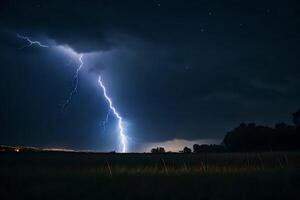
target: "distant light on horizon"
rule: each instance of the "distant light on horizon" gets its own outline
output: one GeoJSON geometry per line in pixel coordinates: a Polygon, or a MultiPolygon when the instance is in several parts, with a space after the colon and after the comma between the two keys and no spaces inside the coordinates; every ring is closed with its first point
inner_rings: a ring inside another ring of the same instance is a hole
{"type": "Polygon", "coordinates": [[[192,149],[194,144],[200,144],[198,145],[205,144],[220,144],[220,140],[214,139],[204,139],[192,140],[178,139],[176,138],[174,139],[161,142],[146,143],[141,149],[140,151],[143,152],[150,152],[152,148],[161,147],[162,147],[167,151],[178,152],[182,150],[183,150],[184,147],[188,147],[192,149]]]}

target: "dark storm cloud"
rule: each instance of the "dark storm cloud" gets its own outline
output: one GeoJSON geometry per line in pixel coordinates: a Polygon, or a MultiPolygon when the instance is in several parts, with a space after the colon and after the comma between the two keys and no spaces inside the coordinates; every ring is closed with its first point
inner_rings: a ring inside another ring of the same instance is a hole
{"type": "MultiPolygon", "coordinates": [[[[85,60],[91,74],[104,73],[104,78],[109,87],[109,91],[124,118],[132,124],[129,130],[131,136],[139,142],[149,141],[154,142],[176,139],[221,139],[225,132],[242,121],[253,121],[270,124],[276,121],[289,121],[289,115],[299,107],[300,95],[298,91],[300,70],[299,65],[300,21],[298,1],[207,1],[160,1],[160,7],[156,1],[78,1],[7,1],[1,8],[1,26],[4,30],[17,31],[30,35],[44,36],[54,40],[59,44],[66,44],[81,53],[101,52],[100,54],[85,60]]],[[[97,105],[99,96],[92,97],[97,91],[85,83],[84,88],[86,94],[78,111],[77,116],[93,108],[81,105],[97,105]]],[[[81,120],[84,127],[105,115],[105,110],[81,120]]],[[[73,128],[66,128],[65,132],[74,132],[73,128]]],[[[3,40],[14,42],[14,38],[3,40]]],[[[12,48],[7,54],[14,54],[12,48]]],[[[85,128],[84,132],[92,132],[85,128]]],[[[2,73],[8,73],[4,68],[2,73]]],[[[84,137],[79,134],[76,138],[84,137]]],[[[22,72],[8,72],[12,74],[22,72]]]]}
{"type": "Polygon", "coordinates": [[[278,6],[276,2],[271,1],[264,3],[251,3],[235,1],[228,1],[224,2],[216,1],[191,1],[187,2],[179,1],[162,1],[162,8],[157,8],[157,3],[154,1],[113,1],[107,0],[95,2],[75,0],[76,1],[53,1],[49,2],[39,1],[9,1],[3,7],[2,17],[4,25],[13,29],[28,31],[37,31],[57,40],[60,43],[67,43],[79,51],[107,50],[120,41],[113,40],[113,35],[117,33],[122,33],[174,45],[184,45],[188,42],[194,43],[196,38],[203,37],[200,32],[214,31],[208,35],[203,33],[205,39],[213,39],[217,41],[226,42],[224,38],[242,37],[245,36],[254,37],[259,36],[262,40],[264,36],[270,37],[265,31],[255,32],[255,28],[261,28],[266,25],[268,29],[278,29],[278,24],[285,30],[275,31],[274,34],[278,36],[285,32],[289,32],[288,25],[298,25],[289,18],[290,11],[295,12],[292,7],[295,3],[287,3],[281,6],[281,11],[273,10],[271,6],[278,6]],[[237,34],[236,30],[240,29],[240,25],[248,26],[254,29],[248,33],[237,34]],[[274,17],[268,21],[268,9],[272,11],[272,15],[278,18],[278,22],[272,24],[274,17]],[[233,29],[233,31],[226,31],[226,29],[233,29]],[[288,6],[288,10],[284,8],[288,6]]]}

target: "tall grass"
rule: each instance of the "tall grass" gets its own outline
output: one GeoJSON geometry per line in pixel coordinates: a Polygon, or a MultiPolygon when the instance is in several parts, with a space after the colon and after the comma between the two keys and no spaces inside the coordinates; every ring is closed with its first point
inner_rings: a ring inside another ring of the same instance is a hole
{"type": "Polygon", "coordinates": [[[105,154],[44,152],[32,153],[0,153],[0,199],[100,199],[186,199],[190,198],[199,199],[290,199],[297,197],[300,186],[300,153],[271,153],[215,154],[105,154]]]}

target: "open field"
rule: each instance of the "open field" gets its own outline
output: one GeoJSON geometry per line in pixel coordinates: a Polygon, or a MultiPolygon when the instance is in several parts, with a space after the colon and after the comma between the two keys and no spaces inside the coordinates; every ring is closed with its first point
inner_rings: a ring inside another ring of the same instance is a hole
{"type": "Polygon", "coordinates": [[[85,153],[45,152],[25,152],[19,153],[9,152],[0,152],[0,199],[131,199],[218,199],[298,199],[300,186],[300,153],[241,153],[231,154],[227,153],[213,154],[107,154],[85,153]]]}

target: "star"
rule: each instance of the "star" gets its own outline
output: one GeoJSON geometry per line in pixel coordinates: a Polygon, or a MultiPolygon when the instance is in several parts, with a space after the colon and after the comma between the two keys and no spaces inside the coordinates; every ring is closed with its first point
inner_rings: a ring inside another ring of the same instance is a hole
{"type": "Polygon", "coordinates": [[[157,0],[157,6],[160,7],[161,5],[159,1],[160,0],[157,0]]]}

